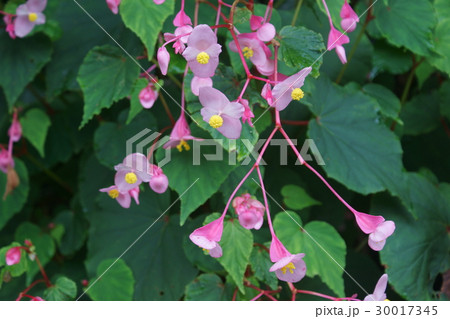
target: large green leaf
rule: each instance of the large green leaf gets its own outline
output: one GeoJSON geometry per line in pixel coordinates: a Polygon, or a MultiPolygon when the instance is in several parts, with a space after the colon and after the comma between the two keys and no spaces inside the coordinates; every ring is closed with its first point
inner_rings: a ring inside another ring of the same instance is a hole
{"type": "Polygon", "coordinates": [[[433,287],[439,273],[444,274],[450,268],[450,242],[448,234],[448,226],[450,222],[450,214],[448,202],[445,201],[443,193],[423,177],[417,174],[410,174],[409,179],[411,183],[411,195],[415,196],[413,200],[417,203],[416,208],[418,215],[418,220],[414,219],[398,201],[386,195],[382,195],[375,197],[371,210],[383,212],[385,218],[392,220],[396,223],[396,230],[381,252],[382,263],[386,265],[389,281],[398,293],[410,300],[429,300],[445,298],[443,295],[439,296],[433,287]]]}
{"type": "Polygon", "coordinates": [[[263,283],[267,284],[271,289],[276,290],[278,286],[278,280],[274,272],[270,272],[269,270],[273,263],[271,262],[268,250],[265,249],[259,246],[255,246],[250,257],[250,264],[256,278],[263,283]]]}
{"type": "Polygon", "coordinates": [[[431,39],[432,35],[432,31],[436,23],[436,21],[433,8],[429,0],[389,0],[387,1],[378,1],[374,6],[375,23],[383,35],[391,43],[396,46],[403,46],[417,54],[427,56],[431,54],[433,47],[431,39]]]}
{"type": "Polygon", "coordinates": [[[140,193],[140,205],[133,205],[128,209],[123,209],[120,205],[105,194],[99,194],[99,201],[100,209],[88,216],[90,223],[90,230],[88,244],[88,255],[86,266],[88,273],[91,278],[96,274],[98,265],[105,259],[116,259],[128,249],[122,258],[131,269],[136,280],[134,295],[134,300],[178,300],[183,295],[185,286],[195,278],[197,271],[186,258],[182,246],[182,239],[188,235],[185,230],[179,227],[176,216],[162,215],[169,206],[168,196],[155,194],[147,187],[140,193]]]}
{"type": "MultiPolygon", "coordinates": [[[[5,200],[0,199],[0,228],[1,230],[12,216],[20,211],[24,205],[27,199],[29,190],[29,181],[27,168],[21,160],[14,158],[15,164],[15,169],[17,173],[20,180],[20,185],[15,189],[7,196],[5,200]]],[[[0,196],[3,196],[6,187],[7,177],[3,172],[0,172],[0,196]]]]}
{"type": "Polygon", "coordinates": [[[439,118],[440,120],[439,103],[439,95],[437,91],[432,91],[434,92],[414,96],[409,102],[405,104],[400,115],[401,118],[404,123],[404,134],[411,135],[417,135],[430,132],[440,125],[439,118]]]}
{"type": "MultiPolygon", "coordinates": [[[[30,240],[36,248],[35,252],[39,260],[43,267],[48,263],[53,256],[55,252],[55,244],[53,239],[50,235],[45,233],[37,226],[28,222],[24,222],[16,229],[15,236],[15,240],[22,243],[26,240],[30,240]]],[[[27,273],[27,282],[29,285],[32,281],[35,275],[39,272],[39,268],[36,262],[30,262],[29,267],[27,273]]]]}
{"type": "Polygon", "coordinates": [[[44,300],[49,301],[68,301],[72,300],[76,297],[77,289],[75,282],[66,277],[59,277],[53,285],[45,290],[43,296],[44,300]]]}
{"type": "MultiPolygon", "coordinates": [[[[64,233],[59,244],[59,248],[60,252],[64,255],[68,255],[72,254],[81,248],[85,241],[87,236],[88,225],[81,212],[76,212],[67,210],[62,212],[58,214],[54,221],[57,225],[62,225],[64,228],[64,233]]],[[[92,192],[90,195],[92,196],[92,192]]]]}
{"type": "Polygon", "coordinates": [[[435,47],[437,54],[429,58],[429,62],[434,66],[442,71],[447,72],[445,73],[450,74],[450,34],[448,31],[450,27],[450,20],[449,13],[450,15],[449,5],[448,1],[444,0],[434,0],[434,6],[438,18],[438,22],[433,34],[434,41],[435,47]]]}
{"type": "Polygon", "coordinates": [[[374,50],[373,54],[372,59],[373,66],[381,71],[386,71],[393,74],[401,74],[407,72],[412,66],[412,54],[407,52],[405,48],[398,48],[390,45],[383,40],[379,40],[374,43],[374,50]]]}
{"type": "Polygon", "coordinates": [[[244,281],[244,274],[247,267],[252,250],[253,244],[253,236],[251,231],[242,227],[237,219],[231,219],[226,221],[225,222],[222,238],[220,242],[223,252],[223,256],[218,259],[221,264],[232,278],[234,282],[239,288],[240,291],[245,294],[243,279],[244,281]]]}
{"type": "Polygon", "coordinates": [[[302,222],[299,216],[295,212],[287,211],[276,215],[274,221],[274,228],[279,238],[290,252],[294,254],[301,253],[305,253],[304,261],[305,261],[307,268],[306,276],[311,277],[318,275],[324,283],[340,297],[345,296],[343,275],[346,261],[346,246],[345,242],[336,230],[330,224],[320,221],[313,221],[307,224],[302,228],[302,222]]]}
{"type": "Polygon", "coordinates": [[[37,108],[33,108],[26,113],[20,120],[21,126],[22,124],[23,135],[38,151],[41,156],[44,157],[44,149],[47,132],[51,123],[49,118],[46,113],[41,110],[37,108]]]}
{"type": "Polygon", "coordinates": [[[157,153],[157,157],[160,162],[164,158],[164,154],[170,154],[170,161],[163,166],[164,172],[168,178],[170,188],[176,191],[181,197],[181,209],[180,224],[183,225],[190,214],[201,205],[207,201],[213,194],[217,192],[229,173],[235,169],[236,165],[230,165],[226,156],[220,160],[207,160],[204,158],[205,154],[216,154],[217,149],[221,149],[220,145],[215,146],[202,146],[198,152],[194,148],[189,151],[178,152],[176,149],[165,153],[163,149],[159,149],[157,153]],[[199,163],[194,162],[194,155],[199,157],[199,163]]]}
{"type": "Polygon", "coordinates": [[[449,121],[450,119],[450,81],[445,81],[442,85],[439,91],[440,95],[440,111],[441,115],[445,116],[449,121]]]}
{"type": "Polygon", "coordinates": [[[133,298],[135,279],[134,279],[132,270],[127,265],[124,260],[120,259],[116,261],[112,259],[102,261],[97,268],[96,276],[89,281],[92,286],[88,286],[87,293],[94,301],[131,301],[133,298]]]}
{"type": "Polygon", "coordinates": [[[174,10],[174,0],[166,0],[162,5],[156,5],[153,1],[141,0],[122,0],[120,7],[120,14],[126,26],[136,33],[145,45],[146,46],[149,59],[152,58],[158,34],[161,29],[166,18],[172,14],[174,10]]]}
{"type": "Polygon", "coordinates": [[[398,119],[398,117],[401,107],[400,101],[394,93],[382,85],[373,83],[368,83],[362,88],[363,92],[371,96],[376,99],[380,108],[380,112],[384,114],[384,115],[393,119],[398,119]]]}
{"type": "Polygon", "coordinates": [[[288,66],[298,70],[307,67],[312,66],[312,76],[317,77],[319,76],[319,69],[322,63],[322,59],[321,55],[325,50],[324,40],[320,34],[303,27],[286,26],[280,30],[280,54],[279,59],[284,61],[288,66]]]}
{"type": "Polygon", "coordinates": [[[135,62],[125,55],[121,49],[108,45],[96,47],[89,52],[85,58],[78,74],[77,80],[83,92],[85,102],[83,118],[81,125],[82,128],[94,115],[99,115],[102,108],[108,108],[115,102],[129,95],[132,89],[134,82],[139,74],[139,67],[135,62]]]}
{"type": "Polygon", "coordinates": [[[363,194],[371,193],[383,190],[390,186],[394,177],[400,174],[402,167],[402,150],[398,137],[387,128],[377,116],[377,103],[371,98],[360,92],[355,92],[348,88],[342,88],[333,84],[327,79],[322,77],[315,81],[315,86],[311,90],[311,97],[305,98],[305,103],[309,105],[311,110],[316,116],[316,120],[310,121],[308,134],[315,142],[325,162],[323,168],[329,176],[341,182],[350,189],[363,194]]]}
{"type": "Polygon", "coordinates": [[[220,277],[215,274],[202,274],[189,284],[186,286],[185,295],[185,301],[225,301],[231,299],[232,292],[229,285],[225,285],[222,281],[220,277]]]}
{"type": "Polygon", "coordinates": [[[10,111],[25,88],[33,79],[50,59],[52,52],[52,46],[50,41],[46,36],[38,35],[22,39],[11,39],[5,31],[0,34],[0,65],[0,85],[3,89],[10,111]]]}
{"type": "Polygon", "coordinates": [[[286,185],[281,189],[281,193],[283,197],[283,201],[286,206],[290,209],[298,210],[315,205],[320,205],[321,203],[309,196],[307,192],[302,188],[296,185],[286,185]]]}

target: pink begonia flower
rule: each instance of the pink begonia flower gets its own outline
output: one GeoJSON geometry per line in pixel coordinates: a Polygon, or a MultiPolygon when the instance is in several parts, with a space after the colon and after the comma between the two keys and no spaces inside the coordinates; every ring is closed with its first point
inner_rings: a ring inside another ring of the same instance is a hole
{"type": "Polygon", "coordinates": [[[121,0],[106,0],[108,6],[111,11],[115,14],[119,13],[118,12],[119,7],[121,0]]]}
{"type": "Polygon", "coordinates": [[[226,96],[223,93],[216,89],[208,87],[201,87],[199,93],[199,100],[203,107],[201,110],[201,114],[204,120],[212,127],[216,129],[227,138],[232,139],[238,139],[241,133],[242,127],[240,119],[244,112],[244,107],[242,104],[235,102],[230,102],[226,96]]]}
{"type": "Polygon", "coordinates": [[[17,119],[17,113],[15,112],[13,116],[13,120],[11,125],[8,131],[8,135],[9,135],[13,142],[18,142],[20,139],[22,135],[22,127],[20,123],[17,119]]]}
{"type": "Polygon", "coordinates": [[[15,39],[16,37],[14,30],[14,26],[13,17],[12,15],[5,15],[3,19],[6,25],[6,32],[9,34],[10,38],[15,39]]]}
{"type": "Polygon", "coordinates": [[[269,105],[272,105],[274,100],[273,101],[272,89],[270,84],[268,83],[266,83],[263,87],[261,92],[261,96],[267,101],[269,105]]]}
{"type": "Polygon", "coordinates": [[[249,105],[249,104],[248,100],[244,99],[240,99],[241,103],[244,107],[244,112],[242,116],[242,121],[243,123],[247,122],[249,125],[253,127],[252,118],[254,118],[255,117],[249,105]]]}
{"type": "Polygon", "coordinates": [[[246,193],[240,196],[233,199],[232,205],[235,210],[240,222],[241,226],[247,229],[253,229],[257,230],[260,229],[263,223],[265,209],[264,205],[257,200],[252,198],[250,194],[246,193]]]}
{"type": "Polygon", "coordinates": [[[187,25],[192,25],[192,23],[190,17],[187,15],[186,14],[183,9],[178,12],[173,21],[174,26],[179,27],[181,27],[187,25]]]}
{"type": "Polygon", "coordinates": [[[275,27],[270,23],[264,23],[264,18],[258,16],[252,15],[250,19],[250,26],[252,31],[256,31],[257,36],[260,41],[266,42],[270,41],[275,37],[276,33],[275,27]]]}
{"type": "Polygon", "coordinates": [[[151,176],[151,178],[149,182],[149,185],[153,191],[159,194],[163,193],[167,190],[169,183],[167,176],[164,174],[162,169],[156,165],[150,163],[149,167],[148,172],[151,176]]]}
{"type": "Polygon", "coordinates": [[[218,57],[221,52],[221,45],[217,43],[217,37],[211,28],[208,25],[202,24],[195,27],[189,37],[187,42],[188,46],[184,51],[182,55],[187,61],[190,68],[194,74],[199,77],[205,78],[213,76],[218,65],[219,61],[218,57]]]}
{"type": "Polygon", "coordinates": [[[259,73],[263,74],[261,75],[269,76],[273,75],[275,71],[275,64],[273,59],[267,58],[266,63],[262,65],[257,65],[256,67],[259,73]]]}
{"type": "Polygon", "coordinates": [[[158,97],[158,92],[155,87],[152,83],[150,83],[143,89],[142,89],[139,95],[139,99],[141,104],[144,108],[149,109],[153,106],[158,97]]]}
{"type": "Polygon", "coordinates": [[[162,4],[167,0],[153,0],[154,3],[158,5],[162,4]]]}
{"type": "MultiPolygon", "coordinates": [[[[266,46],[262,41],[257,38],[256,34],[252,33],[242,33],[237,36],[238,42],[242,50],[244,57],[248,59],[256,66],[264,66],[267,64],[268,56],[270,56],[270,49],[267,53],[266,46]]],[[[232,52],[238,52],[238,49],[234,40],[228,44],[232,52]]]]}
{"type": "Polygon", "coordinates": [[[129,208],[131,204],[131,197],[133,197],[138,205],[139,205],[139,201],[138,197],[139,193],[139,187],[137,187],[128,191],[123,193],[119,192],[118,187],[114,185],[107,188],[99,189],[101,190],[98,191],[107,193],[112,199],[116,199],[119,204],[124,208],[129,208]]]}
{"type": "Polygon", "coordinates": [[[276,108],[279,112],[280,111],[284,110],[292,100],[299,100],[304,97],[304,93],[301,89],[304,83],[306,76],[310,73],[312,69],[310,66],[301,70],[297,73],[276,84],[272,90],[273,102],[271,106],[276,108]]]}
{"type": "Polygon", "coordinates": [[[363,213],[359,212],[354,212],[355,218],[357,223],[360,228],[364,233],[369,234],[369,245],[373,250],[378,251],[382,250],[385,244],[388,237],[392,235],[395,230],[395,223],[391,221],[387,221],[381,216],[376,216],[363,213]]]}
{"type": "Polygon", "coordinates": [[[347,62],[345,50],[343,46],[342,45],[350,42],[350,40],[348,36],[342,33],[332,26],[329,33],[327,46],[327,50],[332,51],[330,50],[335,49],[338,56],[342,64],[346,64],[347,62]]]}
{"type": "Polygon", "coordinates": [[[19,263],[21,259],[21,248],[19,247],[13,247],[9,249],[6,254],[6,264],[9,266],[11,266],[19,263]]]}
{"type": "Polygon", "coordinates": [[[10,156],[8,150],[4,149],[0,149],[0,170],[4,173],[6,174],[8,172],[8,168],[10,167],[14,167],[14,162],[12,158],[10,156]]]}
{"type": "Polygon", "coordinates": [[[194,95],[198,96],[199,94],[199,89],[202,87],[211,87],[213,86],[213,82],[211,78],[202,78],[195,76],[194,76],[191,82],[191,90],[194,95]]]}
{"type": "Polygon", "coordinates": [[[132,189],[137,187],[143,182],[149,182],[152,176],[148,172],[149,168],[149,164],[147,159],[145,155],[138,153],[134,153],[125,157],[124,162],[114,167],[117,172],[115,176],[115,184],[117,188],[120,193],[126,193],[132,189]]]}
{"type": "Polygon", "coordinates": [[[192,136],[190,129],[187,122],[185,118],[184,112],[182,112],[179,118],[176,122],[173,128],[170,136],[170,140],[162,147],[166,149],[168,148],[172,148],[176,147],[180,152],[184,149],[189,152],[191,146],[185,141],[192,140],[202,140],[192,136]]]}
{"type": "Polygon", "coordinates": [[[341,21],[341,26],[344,31],[348,32],[352,32],[355,30],[356,26],[359,21],[359,17],[348,3],[347,0],[345,0],[340,13],[341,21]]]}
{"type": "Polygon", "coordinates": [[[206,225],[196,229],[191,233],[189,237],[192,242],[206,251],[214,258],[218,258],[222,256],[222,249],[219,243],[221,239],[223,230],[223,226],[224,218],[220,217],[206,225]]]}
{"type": "Polygon", "coordinates": [[[14,27],[15,35],[20,38],[24,37],[31,32],[35,25],[45,24],[45,16],[42,12],[45,8],[47,4],[47,0],[29,0],[25,3],[17,7],[16,12],[17,17],[14,21],[14,27]]]}
{"type": "Polygon", "coordinates": [[[364,298],[364,301],[384,301],[386,300],[386,296],[385,291],[387,287],[388,280],[388,276],[387,274],[383,274],[378,281],[375,287],[373,294],[370,294],[364,298]]]}
{"type": "Polygon", "coordinates": [[[157,56],[157,60],[162,74],[165,75],[167,74],[168,68],[170,61],[170,55],[166,48],[165,47],[161,47],[158,49],[157,56]]]}
{"type": "Polygon", "coordinates": [[[275,263],[270,269],[271,272],[275,272],[278,279],[284,281],[294,283],[299,281],[305,276],[306,272],[306,265],[302,258],[306,255],[302,253],[292,255],[284,246],[275,235],[273,235],[271,244],[270,249],[270,255],[271,261],[275,263]]]}
{"type": "Polygon", "coordinates": [[[170,41],[178,37],[180,37],[175,41],[173,43],[173,47],[175,51],[176,54],[181,54],[184,50],[190,34],[191,34],[193,29],[190,25],[185,25],[180,27],[176,28],[174,34],[170,33],[164,33],[164,37],[165,41],[170,41]]]}

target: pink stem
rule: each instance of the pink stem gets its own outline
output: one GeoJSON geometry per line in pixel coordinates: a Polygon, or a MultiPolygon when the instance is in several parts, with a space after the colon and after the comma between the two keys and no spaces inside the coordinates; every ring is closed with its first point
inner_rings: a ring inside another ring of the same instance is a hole
{"type": "Polygon", "coordinates": [[[183,77],[183,82],[181,94],[181,106],[182,110],[181,112],[182,114],[185,110],[185,87],[184,89],[185,80],[188,70],[188,66],[186,63],[186,65],[183,77]]]}
{"type": "Polygon", "coordinates": [[[170,43],[174,42],[183,37],[191,34],[191,32],[181,35],[177,36],[174,38],[166,42],[162,45],[163,47],[170,43]]]}
{"type": "Polygon", "coordinates": [[[242,90],[238,98],[238,100],[242,99],[242,97],[246,90],[250,81],[250,78],[247,78],[242,90]]]}
{"type": "Polygon", "coordinates": [[[257,80],[263,81],[267,83],[273,84],[277,84],[276,83],[275,81],[271,81],[268,79],[263,78],[256,76],[255,77],[252,73],[250,76],[250,78],[257,80]]]}
{"type": "Polygon", "coordinates": [[[273,5],[273,0],[270,0],[267,6],[264,18],[264,22],[269,22],[271,18],[273,5]]]}
{"type": "Polygon", "coordinates": [[[219,3],[220,4],[231,8],[233,6],[231,5],[226,3],[221,0],[218,1],[219,3]]]}
{"type": "Polygon", "coordinates": [[[329,11],[328,7],[325,0],[322,0],[324,6],[327,13],[331,29],[332,28],[334,27],[333,24],[330,12],[329,11]]]}
{"type": "Polygon", "coordinates": [[[241,61],[243,64],[247,77],[251,77],[251,74],[248,67],[238,40],[235,32],[233,28],[231,28],[230,31],[231,34],[238,50],[238,51],[241,61]]]}
{"type": "Polygon", "coordinates": [[[261,292],[253,298],[249,301],[255,301],[259,299],[260,297],[264,295],[264,291],[261,292]]]}
{"type": "MultiPolygon", "coordinates": [[[[219,24],[221,11],[222,5],[221,1],[219,1],[217,12],[215,24],[217,26],[219,24]]],[[[214,31],[217,36],[218,29],[215,29],[214,31]]]]}
{"type": "Polygon", "coordinates": [[[259,166],[256,167],[260,183],[260,187],[261,185],[264,201],[266,207],[266,211],[269,228],[272,236],[272,238],[276,237],[273,227],[270,214],[267,197],[263,180],[259,167],[259,166]]]}

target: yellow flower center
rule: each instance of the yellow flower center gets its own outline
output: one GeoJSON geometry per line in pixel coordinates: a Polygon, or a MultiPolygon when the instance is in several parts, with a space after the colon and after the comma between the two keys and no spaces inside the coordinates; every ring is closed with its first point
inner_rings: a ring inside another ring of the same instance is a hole
{"type": "Polygon", "coordinates": [[[39,16],[35,13],[29,13],[28,16],[29,21],[32,22],[36,21],[38,17],[39,16]]]}
{"type": "Polygon", "coordinates": [[[179,144],[176,147],[180,153],[183,149],[183,146],[185,150],[188,151],[190,150],[190,146],[189,145],[186,141],[182,140],[181,140],[179,144]]]}
{"type": "Polygon", "coordinates": [[[113,199],[117,198],[119,195],[119,191],[117,189],[113,189],[109,191],[108,190],[108,195],[113,199]]]}
{"type": "Polygon", "coordinates": [[[223,124],[223,118],[219,115],[212,115],[209,121],[210,126],[214,128],[220,128],[223,124]]]}
{"type": "Polygon", "coordinates": [[[296,268],[292,262],[288,263],[287,265],[282,268],[281,269],[282,273],[285,274],[286,274],[286,273],[288,269],[291,274],[293,274],[294,270],[295,268],[296,270],[296,268]]]}
{"type": "Polygon", "coordinates": [[[196,59],[198,63],[203,64],[207,64],[209,62],[210,56],[205,52],[201,52],[197,55],[196,59]]]}
{"type": "Polygon", "coordinates": [[[209,250],[202,248],[202,249],[205,254],[209,254],[211,252],[209,250]]]}
{"type": "Polygon", "coordinates": [[[298,101],[304,97],[304,93],[300,88],[296,88],[291,92],[291,96],[293,100],[297,100],[298,101]]]}
{"type": "Polygon", "coordinates": [[[248,47],[244,47],[243,50],[244,57],[248,59],[252,57],[254,55],[254,51],[250,48],[248,47]]]}
{"type": "Polygon", "coordinates": [[[384,301],[391,301],[389,299],[385,299],[384,301]]]}
{"type": "Polygon", "coordinates": [[[133,184],[137,182],[137,177],[135,173],[131,172],[130,172],[125,175],[125,181],[129,184],[133,184]]]}

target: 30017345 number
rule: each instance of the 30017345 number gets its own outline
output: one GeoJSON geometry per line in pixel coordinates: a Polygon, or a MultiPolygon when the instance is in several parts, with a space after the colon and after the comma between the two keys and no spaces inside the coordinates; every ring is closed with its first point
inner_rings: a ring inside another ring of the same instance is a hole
{"type": "Polygon", "coordinates": [[[437,306],[428,306],[424,307],[418,306],[376,306],[376,315],[386,315],[384,316],[393,315],[398,315],[405,316],[403,315],[414,316],[420,316],[429,315],[434,316],[438,314],[437,306]]]}

